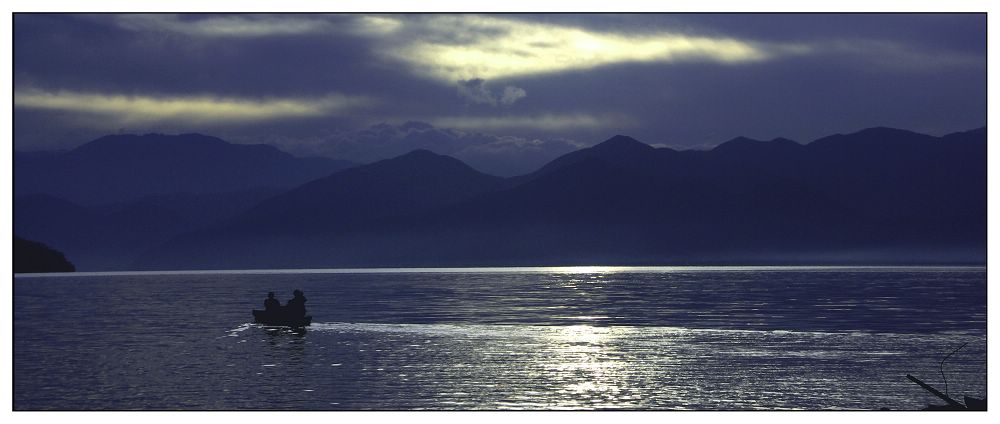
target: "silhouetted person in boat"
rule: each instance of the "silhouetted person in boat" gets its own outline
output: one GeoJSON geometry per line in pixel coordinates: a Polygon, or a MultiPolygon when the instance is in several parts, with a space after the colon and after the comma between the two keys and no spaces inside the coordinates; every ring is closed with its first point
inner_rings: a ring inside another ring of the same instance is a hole
{"type": "Polygon", "coordinates": [[[295,290],[293,293],[294,297],[288,301],[285,307],[285,310],[289,317],[296,318],[301,318],[306,316],[306,310],[304,305],[307,299],[304,297],[303,292],[299,290],[295,290]]]}
{"type": "Polygon", "coordinates": [[[276,313],[280,311],[281,307],[279,300],[274,297],[274,292],[269,292],[267,298],[264,302],[265,311],[273,313],[276,313]]]}

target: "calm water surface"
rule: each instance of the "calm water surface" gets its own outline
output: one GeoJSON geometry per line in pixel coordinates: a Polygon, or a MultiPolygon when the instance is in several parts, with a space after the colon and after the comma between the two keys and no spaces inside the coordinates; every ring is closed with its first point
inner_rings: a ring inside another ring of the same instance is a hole
{"type": "Polygon", "coordinates": [[[14,277],[14,409],[662,409],[918,409],[938,400],[904,378],[908,372],[944,391],[938,363],[949,351],[968,343],[945,364],[949,395],[986,397],[986,268],[615,268],[537,268],[98,274],[14,277]],[[268,290],[287,302],[293,289],[303,289],[314,324],[303,333],[251,325],[250,309],[260,308],[268,290]]]}

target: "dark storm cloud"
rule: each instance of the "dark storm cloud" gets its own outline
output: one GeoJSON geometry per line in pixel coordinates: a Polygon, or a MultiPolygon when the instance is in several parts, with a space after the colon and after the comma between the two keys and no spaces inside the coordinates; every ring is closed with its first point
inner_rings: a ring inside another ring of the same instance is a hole
{"type": "MultiPolygon", "coordinates": [[[[506,144],[475,142],[470,136],[446,137],[449,152],[460,152],[462,143],[484,163],[491,154],[500,162],[545,157],[550,151],[523,140],[566,140],[590,145],[622,132],[647,142],[683,146],[713,145],[740,134],[764,139],[783,135],[804,142],[827,134],[883,125],[939,134],[985,125],[985,15],[744,15],[642,14],[582,15],[15,15],[14,19],[15,145],[18,149],[68,148],[109,132],[208,132],[236,142],[279,140],[305,154],[348,154],[324,144],[307,142],[359,131],[381,122],[425,121],[434,125],[434,131],[499,134],[490,137],[511,137],[506,144]]],[[[359,157],[374,158],[407,148],[381,149],[370,141],[354,145],[359,157]]],[[[388,144],[426,148],[424,139],[403,137],[388,144]]]]}
{"type": "MultiPolygon", "coordinates": [[[[806,142],[834,133],[844,133],[875,126],[890,126],[937,134],[985,126],[986,95],[984,67],[962,65],[939,66],[936,71],[912,70],[893,64],[845,62],[842,57],[830,55],[822,58],[805,57],[733,68],[694,64],[665,68],[647,65],[618,67],[519,81],[525,89],[549,101],[544,109],[573,109],[579,107],[580,91],[586,87],[601,87],[600,91],[586,94],[590,105],[599,105],[607,110],[626,110],[638,124],[620,130],[643,141],[678,146],[713,145],[741,135],[764,139],[782,136],[806,142]]],[[[594,140],[609,135],[596,127],[585,139],[594,140]]],[[[521,106],[529,113],[535,112],[536,100],[521,106]]]]}
{"type": "MultiPolygon", "coordinates": [[[[154,20],[133,18],[113,15],[82,16],[46,15],[18,15],[15,24],[15,74],[27,83],[46,88],[180,94],[193,92],[256,96],[282,96],[330,91],[348,91],[355,86],[369,94],[382,91],[380,82],[396,78],[398,71],[375,64],[369,58],[369,40],[340,33],[317,31],[298,33],[259,34],[255,36],[220,36],[180,30],[187,27],[168,26],[161,28],[150,23],[167,20],[166,15],[138,15],[159,17],[154,20]]],[[[340,28],[332,21],[327,28],[340,28]]]]}

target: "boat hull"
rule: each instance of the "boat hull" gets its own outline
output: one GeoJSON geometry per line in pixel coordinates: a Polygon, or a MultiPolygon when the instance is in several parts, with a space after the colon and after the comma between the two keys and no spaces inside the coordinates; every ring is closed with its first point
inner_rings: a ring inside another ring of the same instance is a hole
{"type": "Polygon", "coordinates": [[[298,317],[290,317],[284,314],[258,310],[253,310],[252,313],[254,317],[254,323],[262,324],[272,326],[303,327],[311,325],[312,316],[298,317]]]}

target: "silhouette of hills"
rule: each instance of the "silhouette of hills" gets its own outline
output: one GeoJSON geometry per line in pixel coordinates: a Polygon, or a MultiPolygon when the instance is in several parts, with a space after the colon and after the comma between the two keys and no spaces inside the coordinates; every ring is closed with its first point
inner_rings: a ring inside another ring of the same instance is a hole
{"type": "Polygon", "coordinates": [[[483,175],[452,158],[422,151],[332,174],[269,199],[225,223],[179,236],[141,256],[134,266],[146,269],[383,266],[451,266],[551,264],[822,263],[881,263],[980,262],[985,260],[986,226],[986,128],[936,137],[887,128],[873,128],[849,134],[828,136],[805,145],[779,138],[766,142],[737,137],[709,151],[681,151],[651,147],[627,136],[616,136],[596,146],[563,155],[531,174],[505,179],[483,175]]]}
{"type": "Polygon", "coordinates": [[[83,205],[97,205],[126,202],[157,195],[227,193],[266,188],[286,189],[355,165],[349,162],[322,158],[298,158],[267,145],[247,145],[231,144],[217,138],[198,134],[167,135],[148,134],[144,135],[111,135],[102,137],[67,152],[14,152],[14,188],[16,195],[45,194],[83,205]]]}
{"type": "Polygon", "coordinates": [[[164,208],[142,202],[131,203],[106,211],[100,211],[61,199],[46,195],[35,194],[15,197],[13,214],[14,232],[56,246],[72,258],[80,270],[119,270],[127,267],[126,260],[180,233],[194,230],[199,227],[164,208]]]}
{"type": "Polygon", "coordinates": [[[226,266],[229,252],[237,252],[241,266],[252,266],[272,255],[274,250],[286,250],[289,261],[303,261],[311,257],[323,257],[331,241],[368,236],[358,230],[371,229],[377,232],[399,219],[436,210],[501,188],[505,180],[478,172],[456,159],[423,150],[417,150],[401,156],[346,170],[308,183],[282,194],[266,200],[224,224],[196,233],[176,238],[158,251],[168,254],[208,249],[222,249],[227,255],[207,257],[202,261],[220,260],[217,266],[226,266]]]}
{"type": "Polygon", "coordinates": [[[127,268],[137,255],[180,234],[222,222],[281,191],[259,189],[244,192],[213,194],[176,194],[145,197],[135,201],[96,206],[83,206],[66,200],[43,194],[32,194],[14,197],[13,210],[14,231],[18,234],[57,246],[74,260],[75,265],[82,270],[122,270],[127,268]]]}
{"type": "Polygon", "coordinates": [[[297,227],[303,230],[346,228],[395,216],[402,216],[451,204],[500,187],[503,179],[478,172],[460,161],[451,157],[439,155],[426,150],[416,150],[402,156],[347,170],[313,181],[262,202],[237,219],[236,224],[250,228],[258,228],[280,222],[284,228],[297,227]]]}
{"type": "Polygon", "coordinates": [[[230,144],[218,138],[196,134],[171,135],[148,134],[104,136],[70,151],[42,152],[14,152],[14,229],[18,234],[58,246],[70,255],[81,269],[124,269],[140,253],[180,234],[221,222],[245,211],[263,200],[306,182],[354,166],[351,162],[319,158],[297,158],[270,146],[230,144]]]}
{"type": "Polygon", "coordinates": [[[64,254],[38,242],[24,239],[15,235],[13,247],[13,267],[15,273],[71,272],[75,272],[75,267],[65,258],[64,254]]]}
{"type": "Polygon", "coordinates": [[[752,139],[745,137],[738,137],[719,145],[712,150],[714,155],[720,157],[733,158],[743,160],[763,160],[768,159],[773,160],[786,159],[794,155],[800,153],[806,147],[792,140],[781,138],[776,138],[770,141],[761,141],[752,139]]]}
{"type": "Polygon", "coordinates": [[[621,135],[617,135],[592,147],[572,152],[555,159],[533,173],[523,176],[511,178],[515,185],[548,174],[564,167],[595,158],[608,162],[640,164],[648,164],[653,161],[656,149],[630,137],[621,135]]]}

